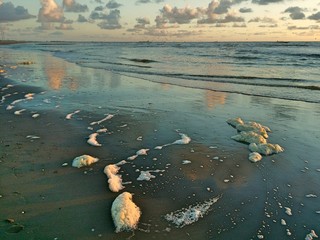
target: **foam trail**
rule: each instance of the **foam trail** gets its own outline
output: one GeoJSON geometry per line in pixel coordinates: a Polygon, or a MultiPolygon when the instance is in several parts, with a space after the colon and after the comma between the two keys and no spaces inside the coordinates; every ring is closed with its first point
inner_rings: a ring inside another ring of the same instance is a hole
{"type": "Polygon", "coordinates": [[[90,124],[91,126],[94,125],[98,124],[98,125],[105,121],[106,121],[111,119],[115,116],[111,114],[108,114],[106,117],[100,120],[95,122],[91,122],[90,124]]]}
{"type": "Polygon", "coordinates": [[[74,115],[80,112],[80,110],[77,110],[72,113],[70,113],[66,115],[66,119],[70,120],[73,116],[74,115]]]}
{"type": "Polygon", "coordinates": [[[211,206],[219,200],[219,197],[215,197],[217,198],[212,198],[205,202],[194,205],[190,205],[189,207],[178,210],[174,212],[169,213],[164,216],[166,220],[173,223],[178,228],[182,228],[193,223],[198,221],[199,219],[204,217],[211,210],[211,206]]]}
{"type": "Polygon", "coordinates": [[[164,147],[177,144],[180,145],[189,144],[191,142],[191,138],[189,137],[185,134],[180,133],[181,139],[179,139],[171,143],[166,144],[159,146],[157,146],[153,149],[160,150],[164,147]]]}

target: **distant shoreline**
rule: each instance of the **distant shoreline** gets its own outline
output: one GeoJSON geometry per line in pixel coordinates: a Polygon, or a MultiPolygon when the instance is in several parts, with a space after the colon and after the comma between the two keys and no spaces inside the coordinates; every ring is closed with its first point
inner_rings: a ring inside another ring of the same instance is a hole
{"type": "Polygon", "coordinates": [[[28,41],[23,41],[9,40],[0,40],[0,45],[5,45],[14,44],[25,43],[28,41]]]}

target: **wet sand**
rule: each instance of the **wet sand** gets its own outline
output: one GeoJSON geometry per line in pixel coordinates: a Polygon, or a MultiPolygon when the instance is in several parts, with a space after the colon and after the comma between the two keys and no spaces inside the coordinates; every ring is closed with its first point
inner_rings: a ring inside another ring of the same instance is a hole
{"type": "Polygon", "coordinates": [[[0,210],[1,214],[0,239],[124,239],[128,238],[135,239],[257,239],[257,235],[263,235],[265,239],[303,239],[310,230],[320,231],[317,223],[320,215],[315,212],[320,210],[317,198],[307,198],[308,193],[320,196],[320,166],[318,154],[320,139],[319,124],[320,107],[315,104],[183,88],[174,86],[152,83],[143,80],[117,75],[106,71],[82,68],[45,54],[26,54],[7,52],[0,58],[6,62],[6,74],[0,80],[0,97],[10,94],[0,106],[1,117],[0,152],[0,210]],[[124,190],[134,194],[133,200],[141,209],[142,215],[138,229],[133,232],[116,234],[110,211],[112,202],[120,194],[111,192],[108,188],[107,178],[102,171],[105,166],[126,159],[142,148],[150,148],[148,156],[142,156],[122,166],[120,172],[124,182],[133,182],[126,185],[124,190]],[[236,130],[227,124],[225,120],[239,116],[246,120],[257,121],[271,128],[270,142],[280,144],[286,152],[262,158],[262,162],[252,163],[248,160],[248,145],[233,141],[230,137],[236,134],[236,130]],[[166,221],[163,215],[218,196],[221,198],[202,219],[181,229],[166,221]],[[71,167],[72,159],[83,154],[99,157],[100,161],[89,167],[78,169],[71,167]],[[187,134],[192,140],[188,145],[172,145],[156,151],[154,147],[172,142],[180,138],[178,132],[187,134]],[[91,146],[86,142],[88,136],[96,129],[106,127],[109,131],[96,137],[102,147],[91,146]],[[151,173],[156,177],[148,181],[137,181],[139,174],[138,170],[166,170],[162,172],[151,173]],[[5,110],[14,100],[23,98],[26,93],[35,93],[34,99],[16,104],[13,110],[5,110]],[[106,114],[115,114],[113,118],[95,127],[89,124],[104,118],[106,114]],[[16,233],[9,233],[15,223],[24,226],[16,233]],[[66,115],[76,110],[81,110],[68,121],[66,115]],[[288,217],[283,207],[291,207],[293,215],[288,217]],[[35,63],[27,66],[16,64],[27,60],[35,63]],[[14,115],[15,110],[26,109],[21,115],[14,115]],[[40,137],[36,139],[27,138],[28,134],[40,137]],[[280,225],[281,219],[285,219],[287,226],[280,225]],[[182,165],[183,160],[190,160],[190,164],[182,165]],[[40,114],[38,118],[31,118],[34,113],[40,114]],[[10,88],[2,90],[8,84],[13,84],[10,88]],[[13,219],[14,223],[8,223],[5,219],[13,219]],[[14,65],[18,68],[9,68],[14,65]]]}

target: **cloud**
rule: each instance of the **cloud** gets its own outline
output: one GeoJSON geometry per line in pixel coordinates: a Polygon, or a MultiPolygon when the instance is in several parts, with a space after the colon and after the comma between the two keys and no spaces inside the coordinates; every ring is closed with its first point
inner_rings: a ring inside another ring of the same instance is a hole
{"type": "Polygon", "coordinates": [[[98,6],[93,10],[96,11],[103,11],[104,9],[104,7],[102,6],[98,6]]]}
{"type": "Polygon", "coordinates": [[[71,24],[66,23],[62,23],[57,27],[55,28],[58,30],[73,30],[73,28],[71,24]]]}
{"type": "Polygon", "coordinates": [[[237,28],[246,28],[247,27],[245,23],[240,24],[236,23],[235,22],[232,26],[232,27],[237,28]]]}
{"type": "Polygon", "coordinates": [[[74,1],[76,0],[63,0],[63,5],[67,13],[68,12],[77,12],[75,13],[85,12],[89,10],[87,5],[82,5],[76,2],[74,1]]]}
{"type": "Polygon", "coordinates": [[[122,27],[120,23],[120,17],[121,19],[120,12],[118,9],[113,9],[115,10],[111,10],[109,14],[103,14],[103,19],[105,20],[101,22],[97,25],[102,29],[108,29],[110,30],[119,29],[122,27]]]}
{"type": "Polygon", "coordinates": [[[285,1],[283,0],[252,0],[252,3],[255,3],[261,5],[268,5],[270,3],[277,3],[285,1]]]}
{"type": "Polygon", "coordinates": [[[291,7],[287,8],[284,12],[285,13],[290,13],[290,15],[289,15],[291,19],[296,20],[303,19],[305,18],[305,14],[303,12],[304,10],[302,8],[298,7],[291,7]]]}
{"type": "Polygon", "coordinates": [[[129,29],[126,31],[133,32],[138,32],[147,28],[145,27],[150,24],[150,20],[147,18],[137,18],[136,20],[137,24],[133,27],[135,28],[129,29]]]}
{"type": "Polygon", "coordinates": [[[114,0],[110,0],[106,5],[107,8],[110,9],[114,9],[118,8],[122,6],[122,4],[118,3],[114,0]]]}
{"type": "Polygon", "coordinates": [[[11,2],[2,3],[0,0],[0,22],[11,21],[15,21],[32,18],[34,18],[36,17],[28,13],[28,10],[21,6],[19,6],[15,7],[11,2]]]}
{"type": "Polygon", "coordinates": [[[316,13],[311,15],[311,16],[308,17],[308,19],[315,20],[319,21],[320,19],[320,11],[316,13]]]}
{"type": "Polygon", "coordinates": [[[248,23],[253,22],[259,22],[264,23],[275,24],[277,23],[275,19],[267,17],[262,18],[258,17],[254,18],[248,21],[250,22],[248,23]]]}
{"type": "Polygon", "coordinates": [[[160,3],[165,1],[163,0],[137,0],[136,3],[136,4],[140,4],[153,3],[160,3]]]}
{"type": "Polygon", "coordinates": [[[64,15],[63,10],[60,6],[59,7],[55,1],[56,0],[41,0],[41,4],[42,6],[39,11],[38,16],[38,22],[44,23],[47,22],[63,22],[65,19],[64,15]]]}
{"type": "Polygon", "coordinates": [[[239,12],[244,13],[248,13],[252,12],[252,9],[250,8],[242,7],[244,8],[240,8],[239,11],[239,12]]]}
{"type": "Polygon", "coordinates": [[[84,23],[84,22],[88,22],[87,18],[80,14],[78,16],[77,22],[84,23]]]}
{"type": "Polygon", "coordinates": [[[170,23],[186,24],[191,22],[191,20],[199,18],[203,13],[203,10],[199,8],[193,8],[187,7],[183,8],[171,7],[171,6],[167,4],[160,10],[161,13],[161,17],[165,20],[166,20],[170,23]]]}

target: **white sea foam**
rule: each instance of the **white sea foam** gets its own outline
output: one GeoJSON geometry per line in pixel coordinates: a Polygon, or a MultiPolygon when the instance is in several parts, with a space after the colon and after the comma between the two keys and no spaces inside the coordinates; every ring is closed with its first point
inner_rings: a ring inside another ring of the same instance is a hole
{"type": "Polygon", "coordinates": [[[236,135],[231,137],[233,140],[241,142],[252,143],[267,143],[266,139],[264,137],[257,133],[252,131],[247,132],[243,131],[236,135]]]}
{"type": "Polygon", "coordinates": [[[190,164],[192,162],[189,160],[184,160],[183,159],[182,164],[187,165],[185,164],[190,164]]]}
{"type": "Polygon", "coordinates": [[[239,124],[244,124],[243,120],[239,117],[238,118],[230,119],[227,120],[227,123],[234,127],[235,127],[239,124]]]}
{"type": "Polygon", "coordinates": [[[72,165],[74,167],[80,168],[85,166],[89,166],[94,163],[98,161],[100,159],[91,156],[89,155],[80,155],[82,156],[77,157],[73,160],[72,165]]]}
{"type": "Polygon", "coordinates": [[[140,156],[138,155],[147,155],[147,152],[151,149],[141,149],[137,151],[136,154],[136,155],[140,156]]]}
{"type": "Polygon", "coordinates": [[[80,110],[77,110],[73,112],[66,115],[66,119],[69,120],[74,116],[72,115],[74,115],[80,112],[80,110]]]}
{"type": "Polygon", "coordinates": [[[141,171],[139,177],[136,179],[139,181],[149,181],[153,178],[154,178],[156,177],[149,172],[151,171],[141,171]]]}
{"type": "Polygon", "coordinates": [[[123,189],[124,189],[124,186],[122,184],[122,177],[118,173],[120,169],[120,167],[115,164],[109,164],[111,165],[107,165],[104,169],[104,172],[107,176],[108,177],[109,189],[113,192],[118,192],[123,189]]]}
{"type": "Polygon", "coordinates": [[[199,219],[204,217],[211,210],[211,206],[219,200],[219,197],[215,197],[217,198],[212,198],[207,201],[198,204],[187,206],[189,207],[185,208],[169,213],[164,216],[166,220],[173,223],[177,228],[181,228],[187,225],[189,225],[193,223],[198,221],[199,219]]]}
{"type": "Polygon", "coordinates": [[[290,216],[292,215],[292,211],[291,208],[287,207],[285,207],[285,213],[290,216]]]}
{"type": "Polygon", "coordinates": [[[117,197],[112,204],[111,211],[111,212],[115,227],[116,227],[115,232],[117,233],[123,231],[131,231],[137,228],[138,223],[141,215],[141,212],[139,208],[132,200],[132,194],[128,192],[124,192],[117,197]]]}
{"type": "Polygon", "coordinates": [[[88,138],[87,143],[93,146],[99,147],[97,146],[103,146],[97,141],[96,137],[100,134],[96,133],[93,133],[89,135],[89,140],[88,138]]]}
{"type": "Polygon", "coordinates": [[[13,113],[16,115],[20,115],[25,111],[27,110],[25,109],[20,109],[22,110],[18,110],[13,113]]]}
{"type": "Polygon", "coordinates": [[[281,146],[277,144],[265,143],[258,144],[254,143],[252,143],[249,145],[249,149],[254,152],[257,152],[264,155],[271,155],[271,154],[283,152],[284,150],[281,146]]]}
{"type": "Polygon", "coordinates": [[[306,235],[305,240],[313,240],[313,238],[318,238],[318,237],[314,230],[310,230],[312,231],[310,233],[306,235]]]}
{"type": "Polygon", "coordinates": [[[258,134],[263,136],[264,138],[268,138],[267,130],[271,131],[270,130],[268,127],[265,127],[258,123],[254,122],[247,122],[249,123],[238,124],[236,125],[236,129],[241,132],[242,131],[247,131],[245,132],[252,131],[258,133],[258,134]]]}
{"type": "Polygon", "coordinates": [[[249,154],[249,160],[252,162],[257,162],[261,160],[262,160],[262,156],[258,153],[257,152],[253,152],[249,154]]]}
{"type": "Polygon", "coordinates": [[[112,119],[114,116],[115,115],[110,114],[109,113],[106,117],[98,121],[92,122],[91,121],[90,125],[94,125],[98,124],[98,125],[105,121],[112,119]]]}
{"type": "Polygon", "coordinates": [[[181,139],[179,139],[171,143],[165,144],[161,146],[157,146],[153,149],[160,150],[164,147],[176,144],[184,145],[185,144],[189,144],[191,142],[191,138],[189,137],[185,134],[180,133],[181,139]]]}
{"type": "Polygon", "coordinates": [[[40,114],[36,113],[32,115],[32,118],[36,118],[40,116],[40,114]]]}
{"type": "Polygon", "coordinates": [[[95,132],[100,133],[104,133],[108,132],[108,129],[106,128],[103,128],[99,129],[95,132]]]}

